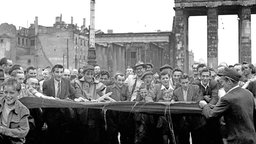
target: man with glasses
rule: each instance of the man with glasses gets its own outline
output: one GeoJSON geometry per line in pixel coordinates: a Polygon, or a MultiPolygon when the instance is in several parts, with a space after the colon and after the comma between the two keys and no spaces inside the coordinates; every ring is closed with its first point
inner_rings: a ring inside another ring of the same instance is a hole
{"type": "Polygon", "coordinates": [[[199,104],[200,107],[203,108],[203,113],[207,119],[208,118],[219,117],[224,116],[225,124],[226,122],[227,140],[228,144],[256,144],[256,135],[254,123],[254,117],[253,119],[255,108],[255,104],[253,95],[247,90],[239,87],[238,83],[241,77],[239,73],[229,68],[225,68],[223,72],[217,74],[222,77],[221,78],[222,83],[225,91],[226,91],[226,95],[223,96],[217,104],[213,106],[208,104],[204,101],[200,101],[199,104]]]}

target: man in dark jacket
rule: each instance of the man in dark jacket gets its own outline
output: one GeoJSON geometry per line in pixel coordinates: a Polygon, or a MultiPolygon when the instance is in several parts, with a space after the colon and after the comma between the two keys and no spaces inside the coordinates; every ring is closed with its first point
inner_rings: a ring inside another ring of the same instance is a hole
{"type": "Polygon", "coordinates": [[[227,140],[228,144],[256,144],[256,135],[253,118],[253,114],[255,110],[255,106],[254,99],[253,95],[247,90],[239,87],[238,83],[241,76],[238,72],[228,68],[225,68],[223,72],[219,74],[223,83],[224,89],[227,93],[220,100],[215,106],[211,106],[204,101],[200,101],[199,105],[203,108],[203,114],[208,118],[224,116],[224,119],[226,123],[227,135],[227,140]]]}

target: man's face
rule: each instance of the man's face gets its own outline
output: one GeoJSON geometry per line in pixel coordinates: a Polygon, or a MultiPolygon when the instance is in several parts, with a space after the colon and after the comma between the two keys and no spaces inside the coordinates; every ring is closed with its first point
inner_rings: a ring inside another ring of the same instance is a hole
{"type": "Polygon", "coordinates": [[[10,85],[6,85],[4,88],[4,94],[6,102],[8,105],[13,105],[18,98],[19,93],[18,92],[15,88],[14,86],[10,85]]]}
{"type": "Polygon", "coordinates": [[[126,70],[126,74],[127,76],[135,74],[133,72],[133,69],[129,68],[126,70]]]}
{"type": "Polygon", "coordinates": [[[36,69],[33,70],[31,69],[29,70],[27,75],[30,77],[36,77],[37,75],[37,73],[36,69]]]}
{"type": "Polygon", "coordinates": [[[206,85],[210,80],[211,79],[209,70],[208,72],[202,72],[201,75],[201,79],[202,83],[206,85]]]}
{"type": "Polygon", "coordinates": [[[53,74],[53,76],[56,81],[60,81],[63,75],[64,69],[62,68],[55,68],[53,74]]]}
{"type": "Polygon", "coordinates": [[[136,69],[136,73],[139,77],[142,76],[145,71],[145,68],[142,66],[138,66],[136,69]]]}
{"type": "Polygon", "coordinates": [[[251,74],[251,69],[249,68],[249,64],[244,64],[242,67],[243,75],[247,76],[247,75],[251,74]]]}
{"type": "Polygon", "coordinates": [[[108,82],[109,80],[109,79],[108,75],[101,75],[100,79],[100,83],[101,82],[104,84],[108,82]]]}
{"type": "Polygon", "coordinates": [[[100,67],[99,66],[95,66],[94,69],[94,71],[96,74],[100,72],[100,67]]]}
{"type": "Polygon", "coordinates": [[[148,92],[146,88],[142,88],[144,89],[140,89],[140,95],[142,98],[146,98],[144,97],[148,96],[148,92]]]}
{"type": "Polygon", "coordinates": [[[50,79],[51,76],[49,71],[48,70],[44,72],[43,75],[44,80],[50,79]]]}
{"type": "Polygon", "coordinates": [[[25,78],[25,75],[21,73],[16,74],[16,75],[15,79],[19,82],[17,83],[21,83],[20,84],[24,82],[25,78]]]}
{"type": "Polygon", "coordinates": [[[234,71],[235,69],[241,76],[243,74],[242,69],[242,65],[235,65],[234,67],[234,71]]]}
{"type": "Polygon", "coordinates": [[[221,83],[225,91],[226,92],[227,92],[232,88],[231,84],[231,80],[224,76],[223,75],[220,79],[220,83],[221,83]]]}
{"type": "Polygon", "coordinates": [[[180,79],[181,82],[180,83],[183,89],[187,90],[189,83],[189,79],[187,78],[185,79],[180,79]]]}
{"type": "Polygon", "coordinates": [[[70,79],[70,71],[68,70],[64,70],[63,74],[63,78],[70,79]]]}
{"type": "Polygon", "coordinates": [[[39,89],[39,83],[38,79],[34,78],[30,78],[28,79],[26,84],[30,87],[31,87],[37,90],[39,89]]]}
{"type": "Polygon", "coordinates": [[[88,82],[93,82],[94,75],[94,71],[92,70],[87,70],[84,75],[84,79],[88,82]]]}
{"type": "Polygon", "coordinates": [[[150,85],[152,83],[153,79],[153,75],[146,75],[143,80],[146,85],[150,85]]]}
{"type": "Polygon", "coordinates": [[[153,68],[149,65],[146,66],[146,71],[153,71],[153,68]]]}
{"type": "Polygon", "coordinates": [[[182,76],[182,72],[178,71],[175,71],[173,74],[173,79],[175,82],[179,82],[180,77],[182,76]]]}
{"type": "Polygon", "coordinates": [[[13,64],[14,63],[10,60],[7,60],[7,63],[4,68],[5,72],[8,72],[12,66],[13,64]]]}
{"type": "Polygon", "coordinates": [[[165,86],[169,86],[170,78],[168,74],[164,75],[162,75],[160,81],[161,79],[161,83],[165,86]]]}
{"type": "Polygon", "coordinates": [[[118,75],[116,80],[116,84],[120,87],[122,87],[124,83],[125,79],[125,77],[120,75],[118,75]]]}

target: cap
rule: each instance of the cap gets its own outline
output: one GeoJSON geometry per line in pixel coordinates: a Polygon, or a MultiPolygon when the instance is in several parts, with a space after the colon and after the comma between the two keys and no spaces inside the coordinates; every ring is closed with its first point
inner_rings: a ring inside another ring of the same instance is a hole
{"type": "Polygon", "coordinates": [[[151,75],[153,76],[153,72],[149,71],[148,71],[144,73],[141,78],[142,80],[146,77],[144,76],[151,75]]]}
{"type": "Polygon", "coordinates": [[[146,64],[142,63],[144,62],[138,61],[140,62],[137,62],[133,68],[134,69],[135,69],[140,66],[144,66],[142,67],[146,68],[146,64]]]}
{"type": "Polygon", "coordinates": [[[146,65],[149,65],[152,69],[154,67],[152,63],[146,63],[146,65]]]}
{"type": "Polygon", "coordinates": [[[216,75],[220,76],[225,76],[237,82],[239,81],[242,76],[236,71],[232,69],[225,67],[222,71],[218,72],[219,73],[216,75]]]}
{"type": "Polygon", "coordinates": [[[93,70],[94,72],[94,67],[91,65],[87,65],[83,67],[83,72],[85,72],[89,70],[93,70]]]}
{"type": "Polygon", "coordinates": [[[164,69],[168,69],[166,68],[173,69],[169,64],[167,64],[163,65],[161,68],[160,66],[160,71],[162,71],[164,69]]]}

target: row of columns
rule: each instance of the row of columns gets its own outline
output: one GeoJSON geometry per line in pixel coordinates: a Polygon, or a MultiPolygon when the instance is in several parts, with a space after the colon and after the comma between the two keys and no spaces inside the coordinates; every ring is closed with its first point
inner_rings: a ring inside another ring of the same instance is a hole
{"type": "MultiPolygon", "coordinates": [[[[188,55],[189,57],[188,44],[188,22],[189,14],[186,10],[186,8],[182,9],[175,9],[175,14],[174,29],[176,45],[175,50],[176,54],[175,61],[176,65],[182,69],[186,72],[188,72],[189,68],[189,60],[188,55]]],[[[239,20],[239,62],[247,61],[247,62],[251,63],[251,8],[249,7],[241,7],[241,8],[238,14],[239,20]]],[[[207,62],[208,66],[215,68],[218,66],[218,7],[214,7],[212,8],[208,8],[207,15],[207,62]]]]}

